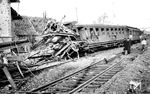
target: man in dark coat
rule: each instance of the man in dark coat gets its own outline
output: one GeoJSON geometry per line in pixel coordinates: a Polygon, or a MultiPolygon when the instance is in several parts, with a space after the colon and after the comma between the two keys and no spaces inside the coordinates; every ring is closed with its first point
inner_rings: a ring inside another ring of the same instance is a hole
{"type": "Polygon", "coordinates": [[[124,42],[124,54],[127,54],[125,53],[130,54],[131,45],[131,41],[128,37],[128,39],[125,39],[124,42]]]}

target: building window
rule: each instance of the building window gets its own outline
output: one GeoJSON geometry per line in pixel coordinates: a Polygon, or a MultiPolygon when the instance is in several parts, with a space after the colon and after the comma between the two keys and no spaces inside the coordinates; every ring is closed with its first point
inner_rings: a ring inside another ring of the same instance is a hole
{"type": "Polygon", "coordinates": [[[87,28],[84,29],[87,30],[87,28]]]}
{"type": "Polygon", "coordinates": [[[120,32],[120,27],[119,30],[120,32]]]}
{"type": "Polygon", "coordinates": [[[124,30],[122,27],[122,32],[124,30]]]}
{"type": "Polygon", "coordinates": [[[104,28],[101,28],[101,31],[104,31],[104,28]]]}
{"type": "Polygon", "coordinates": [[[117,28],[115,28],[115,31],[117,31],[117,28]]]}

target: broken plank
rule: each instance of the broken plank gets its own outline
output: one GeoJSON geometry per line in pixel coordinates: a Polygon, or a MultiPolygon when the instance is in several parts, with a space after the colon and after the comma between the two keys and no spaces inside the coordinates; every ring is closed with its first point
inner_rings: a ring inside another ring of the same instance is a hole
{"type": "Polygon", "coordinates": [[[15,91],[17,89],[16,85],[9,72],[6,66],[3,68],[3,70],[8,80],[12,86],[15,91]]]}

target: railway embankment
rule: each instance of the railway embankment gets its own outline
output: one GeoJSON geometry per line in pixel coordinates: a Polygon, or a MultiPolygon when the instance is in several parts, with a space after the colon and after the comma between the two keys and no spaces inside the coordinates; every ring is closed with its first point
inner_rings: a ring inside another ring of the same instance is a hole
{"type": "Polygon", "coordinates": [[[133,94],[149,94],[150,92],[150,60],[150,42],[148,42],[148,47],[146,51],[142,52],[139,50],[137,49],[141,46],[140,45],[135,48],[130,55],[123,55],[120,62],[124,68],[121,72],[118,73],[111,79],[100,88],[96,90],[97,91],[92,93],[99,94],[127,94],[132,86],[133,86],[134,89],[136,93],[133,94]],[[133,85],[131,85],[132,83],[133,85]]]}
{"type": "MultiPolygon", "coordinates": [[[[103,51],[95,53],[85,57],[81,57],[81,58],[65,64],[64,65],[53,68],[52,68],[45,70],[39,74],[38,75],[34,75],[34,77],[33,77],[28,80],[27,80],[26,84],[21,87],[21,90],[24,91],[28,91],[34,88],[36,88],[47,83],[47,82],[51,82],[57,79],[65,76],[69,74],[74,72],[75,71],[83,68],[91,64],[92,63],[100,61],[104,58],[109,58],[114,57],[112,56],[118,53],[122,52],[122,48],[118,48],[116,49],[112,49],[108,51],[103,51]]],[[[103,65],[103,62],[102,63],[103,65]]]]}

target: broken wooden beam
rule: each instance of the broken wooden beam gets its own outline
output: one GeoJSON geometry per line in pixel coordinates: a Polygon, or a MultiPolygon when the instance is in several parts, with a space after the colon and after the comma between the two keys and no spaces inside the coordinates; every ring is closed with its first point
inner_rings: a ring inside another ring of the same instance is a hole
{"type": "Polygon", "coordinates": [[[3,70],[7,78],[14,90],[18,90],[17,89],[16,85],[9,72],[6,66],[4,66],[3,70]]]}
{"type": "Polygon", "coordinates": [[[60,50],[54,55],[57,56],[62,53],[66,48],[67,50],[67,46],[68,48],[71,44],[72,43],[68,43],[62,48],[60,49],[62,50],[60,50]]]}
{"type": "Polygon", "coordinates": [[[29,40],[27,39],[23,40],[15,41],[8,42],[0,43],[0,51],[2,51],[8,49],[16,48],[16,46],[21,46],[27,44],[25,43],[29,43],[29,40]]]}

